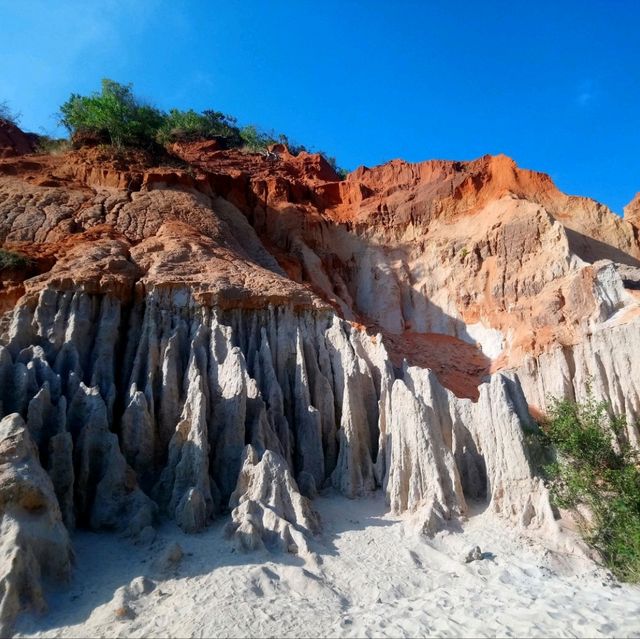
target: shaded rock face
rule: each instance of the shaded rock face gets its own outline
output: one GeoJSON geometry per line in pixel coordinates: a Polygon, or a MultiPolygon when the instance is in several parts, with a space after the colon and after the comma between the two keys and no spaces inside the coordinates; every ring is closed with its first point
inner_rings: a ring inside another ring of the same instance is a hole
{"type": "Polygon", "coordinates": [[[12,123],[0,118],[0,158],[4,158],[13,157],[30,153],[33,153],[36,149],[37,135],[25,133],[12,123]]]}
{"type": "MultiPolygon", "coordinates": [[[[527,414],[517,383],[509,393],[496,380],[481,387],[481,401],[460,400],[441,386],[433,374],[411,367],[396,375],[379,336],[374,340],[330,313],[273,306],[263,310],[221,310],[204,307],[177,291],[172,298],[150,295],[126,309],[110,296],[92,296],[80,292],[55,294],[47,288],[33,304],[18,305],[9,329],[7,347],[0,350],[0,374],[4,380],[3,410],[23,413],[64,510],[66,523],[136,533],[152,523],[157,508],[191,533],[201,529],[221,511],[260,499],[237,496],[252,474],[261,475],[258,484],[269,485],[278,475],[290,493],[298,478],[307,493],[330,486],[353,498],[384,486],[393,512],[435,510],[446,520],[465,512],[465,496],[490,498],[496,510],[518,518],[520,495],[508,508],[501,505],[506,484],[515,476],[520,483],[532,479],[519,429],[527,414]],[[492,434],[490,440],[480,424],[484,421],[492,434]]],[[[298,520],[298,508],[282,515],[282,520],[314,530],[298,520]]],[[[272,510],[279,512],[280,497],[272,510]]]]}

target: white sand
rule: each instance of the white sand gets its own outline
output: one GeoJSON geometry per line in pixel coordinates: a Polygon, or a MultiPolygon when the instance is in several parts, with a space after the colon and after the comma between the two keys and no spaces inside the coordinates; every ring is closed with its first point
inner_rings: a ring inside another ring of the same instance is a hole
{"type": "Polygon", "coordinates": [[[224,520],[198,535],[185,535],[173,525],[163,526],[154,545],[143,549],[113,535],[80,533],[74,539],[78,559],[74,579],[67,590],[49,593],[50,611],[43,617],[23,617],[15,629],[22,635],[71,637],[250,636],[446,636],[640,636],[640,588],[627,586],[614,587],[594,564],[582,562],[583,570],[573,565],[569,575],[565,563],[532,542],[515,538],[515,533],[486,512],[470,518],[463,532],[443,533],[430,542],[409,533],[402,520],[385,515],[384,502],[379,497],[353,501],[334,495],[313,501],[322,516],[324,532],[313,544],[321,562],[265,553],[239,555],[223,537],[224,520]],[[155,581],[156,589],[129,602],[137,617],[120,621],[115,615],[114,591],[142,574],[155,581]],[[155,558],[167,544],[177,540],[187,554],[173,575],[161,581],[153,567],[155,558]],[[465,564],[461,557],[476,544],[495,557],[465,564]]]}

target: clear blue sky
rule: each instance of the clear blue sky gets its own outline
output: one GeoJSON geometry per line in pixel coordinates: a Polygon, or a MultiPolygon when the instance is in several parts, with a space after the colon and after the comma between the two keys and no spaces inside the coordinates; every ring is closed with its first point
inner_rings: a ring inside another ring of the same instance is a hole
{"type": "Polygon", "coordinates": [[[102,77],[133,83],[137,94],[162,108],[214,108],[237,116],[241,123],[254,123],[286,133],[295,140],[335,155],[342,166],[374,165],[398,157],[413,161],[434,158],[469,159],[488,153],[508,153],[523,167],[546,171],[566,192],[594,197],[619,212],[640,188],[640,0],[386,1],[315,0],[131,1],[0,0],[0,98],[22,113],[22,125],[29,130],[56,130],[52,115],[71,92],[87,93],[97,88],[102,77]]]}

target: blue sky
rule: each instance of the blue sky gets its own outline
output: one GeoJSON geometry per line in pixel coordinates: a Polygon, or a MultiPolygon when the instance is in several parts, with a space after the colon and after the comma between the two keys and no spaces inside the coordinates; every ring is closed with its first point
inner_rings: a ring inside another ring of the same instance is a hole
{"type": "Polygon", "coordinates": [[[482,2],[344,0],[196,1],[132,0],[128,1],[0,0],[0,97],[21,113],[24,129],[56,131],[52,115],[71,92],[85,93],[97,89],[102,76],[133,84],[138,95],[162,108],[212,108],[233,114],[243,123],[253,123],[287,133],[292,139],[335,155],[341,166],[374,165],[399,156],[412,162],[431,158],[470,159],[488,153],[506,153],[524,167],[548,172],[565,192],[593,197],[620,212],[640,187],[640,0],[486,0],[482,2]]]}

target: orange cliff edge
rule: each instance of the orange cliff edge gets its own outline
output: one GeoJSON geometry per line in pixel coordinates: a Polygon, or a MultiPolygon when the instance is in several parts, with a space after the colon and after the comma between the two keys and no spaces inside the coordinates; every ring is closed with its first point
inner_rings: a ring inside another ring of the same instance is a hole
{"type": "MultiPolygon", "coordinates": [[[[521,169],[507,156],[486,156],[469,162],[431,161],[412,164],[397,159],[375,168],[359,167],[342,181],[321,155],[305,153],[294,156],[282,144],[274,147],[275,156],[220,149],[212,142],[173,144],[160,162],[141,151],[116,152],[99,146],[50,155],[35,153],[34,138],[3,122],[0,130],[0,239],[4,248],[26,254],[30,266],[1,272],[0,310],[7,314],[23,296],[35,297],[46,287],[114,295],[126,302],[150,290],[165,292],[187,287],[194,300],[227,308],[260,308],[285,302],[299,309],[333,310],[372,335],[381,333],[395,367],[406,363],[431,368],[444,385],[461,397],[477,398],[479,384],[491,371],[517,368],[525,357],[579,342],[601,310],[596,286],[605,260],[615,264],[632,302],[638,294],[640,194],[627,208],[623,220],[595,201],[561,194],[547,174],[521,169]]],[[[616,321],[625,322],[639,313],[630,302],[616,321]]]]}

